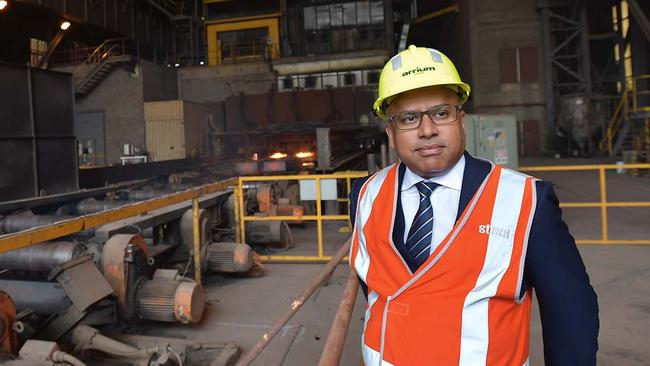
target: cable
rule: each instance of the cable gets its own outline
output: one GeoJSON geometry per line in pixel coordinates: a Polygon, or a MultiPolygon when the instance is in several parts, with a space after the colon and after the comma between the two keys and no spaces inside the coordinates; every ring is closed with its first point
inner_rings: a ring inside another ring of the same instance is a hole
{"type": "Polygon", "coordinates": [[[86,364],[81,361],[73,356],[67,353],[60,351],[55,351],[52,353],[51,360],[54,362],[65,362],[71,365],[76,366],[86,366],[86,364]]]}
{"type": "Polygon", "coordinates": [[[128,227],[133,228],[137,230],[137,233],[135,234],[141,234],[142,232],[142,228],[140,227],[136,224],[130,224],[125,227],[128,227]]]}
{"type": "Polygon", "coordinates": [[[178,362],[178,366],[184,366],[184,364],[181,357],[179,353],[175,352],[171,347],[172,346],[167,346],[167,349],[171,354],[175,356],[178,362]]]}
{"type": "Polygon", "coordinates": [[[182,276],[184,278],[188,272],[190,265],[193,261],[193,251],[190,251],[190,257],[184,270],[182,276]]]}

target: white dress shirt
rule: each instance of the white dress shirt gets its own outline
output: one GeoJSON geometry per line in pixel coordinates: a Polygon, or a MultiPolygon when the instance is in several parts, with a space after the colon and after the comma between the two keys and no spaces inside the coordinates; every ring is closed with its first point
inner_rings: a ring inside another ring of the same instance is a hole
{"type": "Polygon", "coordinates": [[[404,218],[405,227],[404,234],[404,242],[406,242],[409,230],[419,206],[419,193],[415,185],[421,181],[427,181],[439,184],[430,197],[433,210],[433,232],[430,253],[432,253],[452,229],[456,219],[460,198],[465,165],[465,159],[464,154],[455,165],[443,175],[433,177],[429,179],[425,179],[412,172],[407,166],[406,168],[400,194],[404,218]]]}

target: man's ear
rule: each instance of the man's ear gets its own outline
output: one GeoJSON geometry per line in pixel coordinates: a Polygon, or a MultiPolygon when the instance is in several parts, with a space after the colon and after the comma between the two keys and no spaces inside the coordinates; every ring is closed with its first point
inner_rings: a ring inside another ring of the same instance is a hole
{"type": "Polygon", "coordinates": [[[464,121],[465,114],[464,110],[460,110],[459,113],[459,118],[462,127],[466,134],[466,131],[464,121]]]}
{"type": "Polygon", "coordinates": [[[394,132],[390,124],[390,122],[387,122],[385,125],[385,131],[388,137],[389,142],[389,146],[392,148],[395,148],[394,139],[394,132]]]}

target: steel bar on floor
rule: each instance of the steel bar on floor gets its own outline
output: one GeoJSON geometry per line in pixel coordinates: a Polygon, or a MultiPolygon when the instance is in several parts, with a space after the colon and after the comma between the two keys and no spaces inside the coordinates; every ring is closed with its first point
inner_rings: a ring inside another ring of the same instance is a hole
{"type": "Polygon", "coordinates": [[[355,270],[350,270],[347,283],[339,306],[320,359],[318,366],[338,366],[340,362],[355,303],[359,286],[359,281],[355,270]]]}
{"type": "Polygon", "coordinates": [[[293,300],[288,310],[277,320],[269,331],[263,335],[251,349],[237,362],[236,366],[246,366],[251,364],[259,355],[284,326],[320,286],[336,268],[349,251],[352,239],[348,239],[340,248],[319,274],[313,279],[298,297],[293,300]]]}

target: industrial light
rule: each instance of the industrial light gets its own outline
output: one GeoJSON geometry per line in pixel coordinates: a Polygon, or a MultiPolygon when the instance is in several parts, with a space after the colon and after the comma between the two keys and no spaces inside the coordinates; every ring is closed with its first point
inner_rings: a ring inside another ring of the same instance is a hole
{"type": "Polygon", "coordinates": [[[314,162],[304,162],[300,165],[302,165],[302,167],[306,167],[311,168],[315,166],[314,162]]]}
{"type": "Polygon", "coordinates": [[[0,0],[0,10],[3,10],[8,4],[9,3],[5,0],[0,0]]]}
{"type": "Polygon", "coordinates": [[[285,153],[279,152],[275,152],[275,153],[269,156],[269,158],[274,159],[282,159],[287,157],[287,154],[285,153]]]}
{"type": "Polygon", "coordinates": [[[174,67],[180,67],[180,63],[176,63],[175,62],[174,67]]]}
{"type": "Polygon", "coordinates": [[[67,21],[63,21],[60,25],[60,29],[65,31],[65,30],[69,29],[69,28],[71,25],[71,23],[67,21]]]}
{"type": "Polygon", "coordinates": [[[200,61],[199,64],[202,66],[205,64],[204,61],[200,61]]]}
{"type": "Polygon", "coordinates": [[[295,154],[295,157],[298,158],[303,159],[301,158],[306,158],[314,156],[314,153],[312,152],[306,151],[302,151],[295,154]]]}

